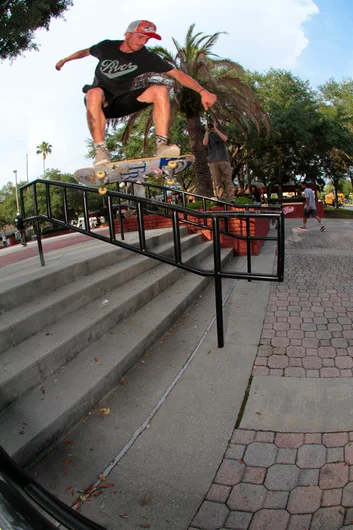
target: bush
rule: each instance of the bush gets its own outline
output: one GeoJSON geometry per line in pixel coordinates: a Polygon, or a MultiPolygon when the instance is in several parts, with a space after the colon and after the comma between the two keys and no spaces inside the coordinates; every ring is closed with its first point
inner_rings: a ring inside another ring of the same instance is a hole
{"type": "Polygon", "coordinates": [[[303,203],[305,202],[305,198],[300,197],[298,198],[284,198],[281,200],[277,198],[274,198],[268,199],[268,203],[270,204],[287,203],[303,203]]]}
{"type": "MultiPolygon", "coordinates": [[[[203,207],[202,200],[198,200],[200,201],[191,202],[187,203],[186,207],[190,209],[202,209],[203,207]]],[[[215,206],[216,204],[216,203],[212,201],[206,200],[206,209],[209,209],[215,206]]]]}
{"type": "Polygon", "coordinates": [[[253,202],[251,198],[246,196],[240,196],[240,195],[235,197],[235,205],[240,205],[240,206],[253,204],[253,202]]]}

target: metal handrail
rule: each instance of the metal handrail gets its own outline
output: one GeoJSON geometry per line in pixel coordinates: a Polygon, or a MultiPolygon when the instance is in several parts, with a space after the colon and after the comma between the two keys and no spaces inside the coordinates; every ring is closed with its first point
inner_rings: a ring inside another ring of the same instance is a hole
{"type": "Polygon", "coordinates": [[[227,278],[268,281],[283,281],[284,275],[284,216],[282,212],[231,211],[231,209],[223,211],[198,211],[147,198],[139,197],[116,191],[107,191],[105,198],[108,215],[109,236],[105,236],[92,230],[89,224],[88,193],[98,194],[97,188],[75,184],[38,179],[20,187],[21,211],[24,222],[34,222],[41,265],[45,265],[41,238],[40,221],[46,221],[88,235],[92,237],[132,251],[199,275],[214,278],[215,284],[218,347],[222,348],[224,344],[223,315],[222,304],[222,279],[227,278]],[[182,257],[179,224],[192,225],[212,232],[214,264],[212,269],[205,270],[183,262],[182,257]],[[172,218],[172,226],[174,242],[174,257],[161,255],[147,248],[145,235],[144,212],[152,212],[156,214],[172,218]],[[222,234],[246,241],[248,267],[247,272],[241,272],[223,271],[221,265],[221,246],[220,239],[222,234]],[[261,274],[251,272],[251,244],[253,240],[277,241],[277,269],[275,274],[261,274]],[[114,215],[113,210],[116,208],[121,227],[123,227],[122,207],[133,202],[136,209],[139,241],[138,246],[127,243],[124,239],[123,230],[119,241],[115,230],[114,215]],[[82,192],[85,229],[70,225],[68,216],[67,189],[77,189],[82,192]],[[263,218],[275,219],[277,223],[277,237],[267,236],[251,236],[250,231],[250,219],[263,218]],[[60,187],[63,191],[62,195],[64,216],[64,220],[54,218],[52,214],[50,192],[50,187],[60,187]],[[229,220],[235,218],[245,220],[246,232],[243,236],[229,231],[229,220]],[[33,215],[26,216],[24,194],[28,189],[32,189],[33,205],[33,215]],[[45,206],[45,213],[41,213],[38,202],[37,189],[38,184],[44,184],[46,201],[45,206]],[[113,205],[113,199],[117,199],[117,204],[113,205]]]}
{"type": "MultiPolygon", "coordinates": [[[[262,208],[266,208],[270,211],[281,211],[282,207],[282,203],[273,203],[266,205],[250,204],[237,204],[236,199],[230,203],[229,201],[223,201],[222,199],[206,197],[198,194],[186,191],[147,182],[137,182],[133,179],[126,179],[121,183],[131,185],[133,192],[136,186],[144,186],[146,198],[153,198],[150,190],[159,190],[163,196],[164,202],[168,202],[167,199],[168,192],[172,192],[174,194],[182,196],[182,206],[187,207],[187,198],[191,197],[198,200],[202,203],[202,210],[206,212],[206,201],[211,203],[218,207],[223,207],[224,210],[238,208],[242,210],[261,210],[262,208]]],[[[120,183],[116,183],[117,191],[120,191],[120,183]]]]}

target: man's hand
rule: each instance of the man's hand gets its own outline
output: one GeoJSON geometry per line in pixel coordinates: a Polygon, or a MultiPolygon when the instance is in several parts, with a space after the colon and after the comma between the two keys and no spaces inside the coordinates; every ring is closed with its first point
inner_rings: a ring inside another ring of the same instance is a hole
{"type": "Polygon", "coordinates": [[[200,94],[203,107],[207,110],[212,107],[217,100],[217,96],[214,94],[206,90],[202,90],[200,94]]]}
{"type": "Polygon", "coordinates": [[[55,66],[56,70],[60,71],[62,67],[63,67],[66,62],[65,60],[60,60],[55,66]]]}

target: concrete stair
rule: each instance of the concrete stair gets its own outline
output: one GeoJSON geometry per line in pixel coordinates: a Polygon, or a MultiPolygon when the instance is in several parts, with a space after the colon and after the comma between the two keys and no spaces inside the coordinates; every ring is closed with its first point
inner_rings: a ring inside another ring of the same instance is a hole
{"type": "MultiPolygon", "coordinates": [[[[82,417],[88,414],[104,395],[115,387],[124,375],[167,330],[209,283],[209,278],[196,275],[132,252],[105,244],[79,252],[72,251],[69,258],[44,268],[15,272],[11,279],[0,283],[1,312],[0,324],[0,443],[21,465],[26,465],[50,449],[51,445],[82,417]]],[[[186,230],[182,229],[182,257],[186,263],[206,269],[213,268],[212,243],[203,240],[202,234],[188,235],[186,230]]],[[[171,231],[165,230],[147,237],[148,247],[162,255],[173,255],[173,239],[171,231]]],[[[232,249],[222,250],[222,261],[231,260],[232,249]]]]}

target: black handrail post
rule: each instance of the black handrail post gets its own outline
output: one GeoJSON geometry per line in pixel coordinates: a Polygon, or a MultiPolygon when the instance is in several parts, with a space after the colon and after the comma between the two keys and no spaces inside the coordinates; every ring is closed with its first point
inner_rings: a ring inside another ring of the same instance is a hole
{"type": "Polygon", "coordinates": [[[284,222],[285,224],[284,214],[282,210],[280,213],[280,218],[278,218],[278,244],[277,242],[278,250],[277,273],[279,281],[283,281],[284,277],[284,269],[285,247],[285,229],[284,222]]]}
{"type": "Polygon", "coordinates": [[[49,218],[52,217],[51,205],[50,194],[50,187],[48,182],[46,182],[45,185],[45,189],[46,205],[47,215],[49,218]]]}
{"type": "Polygon", "coordinates": [[[174,256],[176,264],[180,264],[181,262],[181,252],[180,235],[179,218],[178,211],[174,210],[172,213],[173,236],[174,240],[174,256]]]}
{"type": "Polygon", "coordinates": [[[64,215],[64,219],[66,224],[69,224],[68,210],[67,197],[67,189],[65,188],[61,188],[62,194],[62,198],[64,215]]]}
{"type": "Polygon", "coordinates": [[[110,240],[113,241],[115,240],[115,228],[113,211],[112,202],[112,198],[113,197],[109,196],[107,198],[107,204],[109,223],[109,230],[110,240]]]}
{"type": "MultiPolygon", "coordinates": [[[[250,230],[250,219],[247,215],[246,220],[246,235],[247,255],[247,271],[250,275],[251,271],[251,249],[250,230]]],[[[251,280],[249,279],[248,281],[250,282],[251,280]]]]}
{"type": "Polygon", "coordinates": [[[221,267],[221,258],[220,235],[220,225],[218,217],[212,217],[213,231],[213,240],[214,262],[214,274],[215,288],[216,310],[217,339],[219,348],[224,348],[224,337],[223,314],[222,288],[221,267]]]}
{"type": "Polygon", "coordinates": [[[88,204],[87,191],[85,190],[83,190],[83,199],[84,215],[85,231],[86,229],[89,233],[90,231],[89,215],[88,210],[88,204]]]}
{"type": "Polygon", "coordinates": [[[144,252],[146,249],[146,242],[144,226],[143,211],[143,206],[140,201],[137,201],[136,204],[137,217],[138,225],[138,229],[140,246],[140,250],[144,252]]]}
{"type": "Polygon", "coordinates": [[[40,224],[38,219],[36,219],[34,224],[35,228],[36,235],[37,241],[38,249],[40,260],[41,266],[45,266],[45,262],[44,257],[42,244],[41,237],[41,233],[40,224]]]}
{"type": "Polygon", "coordinates": [[[38,211],[37,190],[37,186],[35,182],[33,185],[33,204],[35,221],[34,224],[35,229],[38,248],[41,266],[45,266],[44,256],[43,251],[41,239],[41,233],[39,221],[38,216],[38,211]]]}

